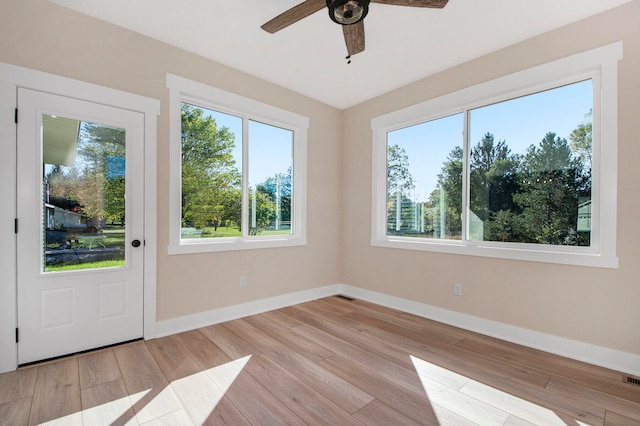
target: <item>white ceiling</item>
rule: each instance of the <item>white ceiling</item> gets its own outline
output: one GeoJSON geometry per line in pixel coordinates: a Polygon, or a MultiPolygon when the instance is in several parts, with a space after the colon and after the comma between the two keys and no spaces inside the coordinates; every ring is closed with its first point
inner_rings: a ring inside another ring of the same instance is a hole
{"type": "Polygon", "coordinates": [[[303,0],[49,0],[56,3],[146,35],[221,63],[341,109],[351,106],[474,58],[633,0],[451,0],[443,10],[372,4],[365,20],[366,50],[352,58],[348,65],[341,27],[331,21],[325,9],[274,34],[263,31],[259,26],[303,0]]]}

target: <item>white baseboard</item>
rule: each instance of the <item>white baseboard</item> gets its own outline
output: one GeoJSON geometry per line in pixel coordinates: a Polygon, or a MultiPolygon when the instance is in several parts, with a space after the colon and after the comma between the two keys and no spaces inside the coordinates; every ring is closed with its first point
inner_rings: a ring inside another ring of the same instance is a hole
{"type": "Polygon", "coordinates": [[[273,297],[226,307],[166,320],[158,321],[156,325],[156,336],[161,337],[245,317],[262,313],[273,310],[338,294],[340,289],[340,285],[337,284],[273,297]]]}
{"type": "Polygon", "coordinates": [[[547,334],[453,311],[352,286],[342,284],[340,288],[341,294],[398,310],[482,334],[558,355],[634,375],[640,375],[640,355],[620,351],[578,341],[547,334]]]}
{"type": "Polygon", "coordinates": [[[157,322],[157,336],[161,337],[224,322],[326,297],[339,294],[363,300],[482,334],[540,350],[637,376],[640,375],[640,355],[620,351],[527,329],[449,310],[344,284],[337,284],[283,295],[157,322]]]}

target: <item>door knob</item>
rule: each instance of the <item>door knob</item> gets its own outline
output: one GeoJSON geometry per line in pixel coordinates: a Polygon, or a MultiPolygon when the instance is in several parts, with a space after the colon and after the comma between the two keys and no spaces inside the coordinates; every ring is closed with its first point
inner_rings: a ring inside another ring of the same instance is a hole
{"type": "Polygon", "coordinates": [[[136,239],[134,240],[133,240],[131,244],[132,244],[132,246],[137,248],[137,246],[138,248],[141,244],[140,240],[136,239]]]}

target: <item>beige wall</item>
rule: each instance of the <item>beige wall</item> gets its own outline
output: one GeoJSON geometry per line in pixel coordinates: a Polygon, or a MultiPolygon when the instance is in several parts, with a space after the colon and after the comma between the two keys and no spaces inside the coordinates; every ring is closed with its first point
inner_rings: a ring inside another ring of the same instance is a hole
{"type": "Polygon", "coordinates": [[[343,230],[343,283],[487,319],[640,355],[640,246],[640,230],[638,215],[640,211],[640,193],[638,189],[640,146],[637,129],[640,110],[640,0],[619,8],[504,49],[348,109],[344,118],[349,125],[343,133],[344,147],[343,214],[350,222],[343,230]],[[371,185],[361,177],[371,175],[371,118],[507,74],[620,40],[624,41],[624,58],[619,64],[619,137],[618,224],[617,247],[620,266],[618,270],[580,267],[370,247],[371,185]],[[453,282],[463,283],[463,297],[453,297],[453,282]]]}
{"type": "Polygon", "coordinates": [[[160,99],[161,113],[158,123],[158,317],[159,321],[236,304],[337,283],[348,284],[484,318],[640,355],[640,320],[637,307],[640,300],[640,251],[635,244],[640,238],[637,215],[640,211],[636,159],[640,158],[640,145],[636,131],[640,96],[640,1],[511,47],[418,82],[342,112],[230,68],[44,1],[2,0],[0,18],[0,61],[160,99]],[[624,40],[624,59],[620,64],[618,253],[621,267],[616,270],[588,268],[375,248],[370,246],[371,143],[370,118],[502,75],[618,40],[624,40]],[[164,85],[167,71],[310,117],[308,156],[308,246],[302,247],[222,253],[168,256],[168,92],[164,85]],[[464,296],[456,298],[451,294],[453,282],[464,283],[464,296]],[[248,276],[249,288],[240,290],[238,277],[248,276]]]}
{"type": "Polygon", "coordinates": [[[333,284],[340,282],[340,165],[340,117],[338,111],[323,104],[203,58],[42,0],[3,0],[0,9],[0,61],[81,80],[161,100],[161,114],[158,120],[158,194],[157,319],[163,320],[241,303],[333,284]],[[309,117],[308,146],[308,204],[308,245],[304,247],[167,256],[169,199],[168,152],[169,143],[167,72],[182,76],[309,117]],[[248,277],[248,288],[239,289],[240,276],[248,277]]]}

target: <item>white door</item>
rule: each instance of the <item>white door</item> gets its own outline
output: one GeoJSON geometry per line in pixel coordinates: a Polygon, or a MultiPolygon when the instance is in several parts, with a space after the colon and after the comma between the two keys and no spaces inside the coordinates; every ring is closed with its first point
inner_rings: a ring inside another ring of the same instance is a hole
{"type": "Polygon", "coordinates": [[[32,90],[19,88],[18,92],[17,203],[18,357],[19,365],[138,338],[143,336],[143,208],[144,116],[140,113],[32,90]]]}

